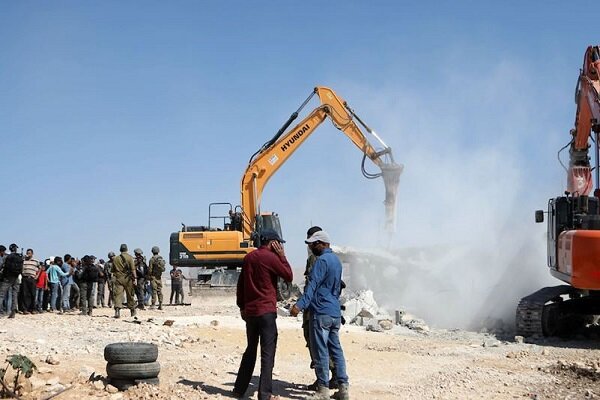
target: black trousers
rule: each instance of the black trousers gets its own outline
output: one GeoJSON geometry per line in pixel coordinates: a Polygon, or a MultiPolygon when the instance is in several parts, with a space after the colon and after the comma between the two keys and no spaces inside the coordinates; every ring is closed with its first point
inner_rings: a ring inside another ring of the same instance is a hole
{"type": "Polygon", "coordinates": [[[272,373],[274,365],[278,333],[276,323],[277,313],[268,313],[263,315],[255,317],[246,317],[246,324],[247,346],[241,361],[234,387],[234,391],[239,394],[245,394],[252,377],[256,361],[258,344],[260,339],[261,357],[261,367],[258,392],[258,400],[268,400],[272,392],[272,373]]]}
{"type": "Polygon", "coordinates": [[[21,288],[23,295],[23,308],[21,311],[31,312],[35,310],[36,285],[36,279],[33,277],[22,277],[22,283],[21,288]]]}

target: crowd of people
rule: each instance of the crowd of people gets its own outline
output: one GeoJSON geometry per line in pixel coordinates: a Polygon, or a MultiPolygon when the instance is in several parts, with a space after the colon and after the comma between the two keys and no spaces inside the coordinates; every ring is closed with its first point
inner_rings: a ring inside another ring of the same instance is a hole
{"type": "MultiPolygon", "coordinates": [[[[126,304],[135,316],[135,310],[147,307],[162,309],[163,304],[162,287],[162,276],[165,269],[165,261],[159,254],[159,247],[153,246],[151,259],[147,262],[142,250],[137,247],[134,251],[135,259],[127,253],[127,245],[121,245],[121,253],[118,257],[112,251],[107,254],[107,260],[97,258],[93,255],[88,255],[78,258],[68,254],[47,258],[43,261],[39,261],[31,248],[22,253],[17,245],[13,243],[8,247],[9,253],[4,245],[0,245],[0,314],[14,319],[17,313],[25,315],[47,312],[65,313],[78,312],[82,315],[91,316],[94,308],[115,307],[115,317],[120,317],[120,309],[126,304]]],[[[171,287],[170,304],[183,304],[184,294],[182,280],[186,279],[180,269],[174,268],[170,271],[171,287]]]]}

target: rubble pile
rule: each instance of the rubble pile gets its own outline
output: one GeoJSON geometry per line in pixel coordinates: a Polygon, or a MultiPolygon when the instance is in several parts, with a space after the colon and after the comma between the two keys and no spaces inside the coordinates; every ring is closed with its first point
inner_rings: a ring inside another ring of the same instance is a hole
{"type": "Polygon", "coordinates": [[[390,330],[396,325],[400,325],[414,331],[423,332],[428,332],[429,328],[426,324],[424,320],[417,318],[403,310],[396,311],[393,318],[384,308],[380,308],[374,298],[372,290],[364,290],[354,291],[346,290],[342,295],[340,299],[343,306],[343,316],[348,323],[360,326],[364,326],[368,331],[381,332],[385,330],[390,330]]]}

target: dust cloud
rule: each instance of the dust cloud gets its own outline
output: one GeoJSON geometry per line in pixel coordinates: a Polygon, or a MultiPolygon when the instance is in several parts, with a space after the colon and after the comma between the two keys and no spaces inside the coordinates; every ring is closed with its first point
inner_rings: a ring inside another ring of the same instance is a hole
{"type": "MultiPolygon", "coordinates": [[[[389,312],[404,308],[436,327],[475,329],[483,327],[509,330],[514,327],[514,311],[520,298],[544,286],[560,284],[549,276],[546,265],[545,225],[535,225],[533,217],[535,208],[542,208],[545,204],[536,204],[534,199],[522,194],[527,183],[525,174],[521,173],[519,161],[515,156],[508,156],[500,149],[489,149],[484,154],[472,155],[448,152],[436,165],[429,164],[421,169],[423,159],[418,150],[407,156],[406,166],[400,182],[398,236],[392,239],[387,249],[376,246],[370,249],[346,247],[336,248],[346,265],[346,277],[350,289],[369,289],[373,291],[376,301],[389,312]],[[436,193],[429,196],[409,196],[410,191],[419,193],[423,182],[438,182],[436,193]]],[[[383,239],[383,232],[370,233],[383,239]]]]}

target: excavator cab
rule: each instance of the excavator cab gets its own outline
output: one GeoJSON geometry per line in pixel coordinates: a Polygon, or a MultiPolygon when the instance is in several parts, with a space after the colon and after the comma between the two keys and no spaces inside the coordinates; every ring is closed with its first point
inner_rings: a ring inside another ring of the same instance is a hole
{"type": "Polygon", "coordinates": [[[261,244],[260,236],[260,232],[265,229],[272,229],[277,232],[280,237],[283,238],[280,222],[278,214],[274,213],[262,213],[256,217],[256,226],[255,230],[252,234],[252,238],[254,247],[259,247],[261,244]]]}

